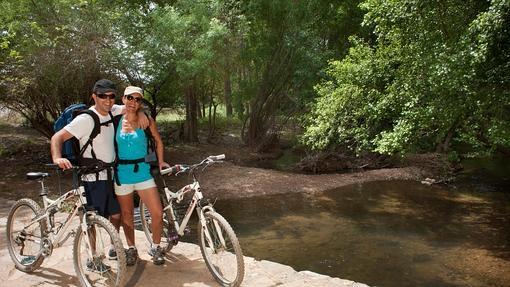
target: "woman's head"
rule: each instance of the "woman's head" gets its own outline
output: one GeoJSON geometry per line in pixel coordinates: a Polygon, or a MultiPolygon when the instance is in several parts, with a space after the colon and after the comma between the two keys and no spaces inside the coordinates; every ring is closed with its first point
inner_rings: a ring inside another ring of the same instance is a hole
{"type": "Polygon", "coordinates": [[[141,88],[134,86],[127,86],[124,92],[124,95],[122,99],[123,102],[126,107],[126,111],[138,111],[140,108],[142,104],[143,96],[143,91],[141,88]]]}

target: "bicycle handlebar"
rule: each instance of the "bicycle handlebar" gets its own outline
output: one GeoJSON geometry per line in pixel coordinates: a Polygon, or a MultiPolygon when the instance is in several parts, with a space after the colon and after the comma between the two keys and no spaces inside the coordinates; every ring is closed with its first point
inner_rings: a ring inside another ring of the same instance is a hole
{"type": "Polygon", "coordinates": [[[206,158],[212,161],[219,161],[225,159],[225,154],[221,154],[216,156],[210,156],[206,158]]]}
{"type": "Polygon", "coordinates": [[[209,156],[197,164],[191,165],[182,164],[178,164],[168,168],[160,170],[161,175],[166,175],[166,174],[170,175],[173,174],[177,175],[179,173],[194,169],[205,164],[211,164],[215,162],[219,162],[224,159],[225,159],[225,154],[222,154],[214,156],[209,156]]]}
{"type": "Polygon", "coordinates": [[[104,162],[98,161],[97,163],[86,165],[74,165],[70,168],[65,170],[61,168],[56,164],[52,163],[45,164],[46,167],[57,169],[64,171],[70,170],[79,172],[86,171],[100,171],[110,167],[113,167],[113,164],[106,163],[104,162]]]}

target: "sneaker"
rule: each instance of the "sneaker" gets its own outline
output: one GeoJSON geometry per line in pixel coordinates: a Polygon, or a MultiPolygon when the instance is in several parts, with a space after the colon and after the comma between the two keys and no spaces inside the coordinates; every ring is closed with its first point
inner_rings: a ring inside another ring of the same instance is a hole
{"type": "Polygon", "coordinates": [[[111,267],[103,263],[101,259],[99,258],[94,258],[93,260],[87,259],[86,267],[88,271],[93,271],[101,273],[103,273],[107,272],[111,270],[111,267]]]}
{"type": "Polygon", "coordinates": [[[161,247],[159,246],[155,247],[151,247],[148,253],[149,253],[150,256],[152,256],[152,260],[155,265],[160,265],[165,263],[165,260],[163,256],[163,251],[161,247]]]}
{"type": "Polygon", "coordinates": [[[135,264],[137,262],[138,258],[138,253],[136,248],[132,247],[128,248],[130,249],[126,249],[125,254],[126,252],[126,264],[127,266],[131,266],[135,264]]]}
{"type": "Polygon", "coordinates": [[[113,248],[111,248],[108,253],[108,256],[110,260],[117,260],[117,254],[115,249],[113,248]]]}

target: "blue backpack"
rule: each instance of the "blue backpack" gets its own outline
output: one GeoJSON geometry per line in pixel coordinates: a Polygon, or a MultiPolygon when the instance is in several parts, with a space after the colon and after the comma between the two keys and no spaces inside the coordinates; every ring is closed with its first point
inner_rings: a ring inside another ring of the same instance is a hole
{"type": "Polygon", "coordinates": [[[92,142],[94,139],[101,131],[101,126],[106,126],[113,122],[113,116],[110,111],[109,114],[111,119],[103,123],[100,123],[99,116],[93,111],[88,109],[87,105],[82,103],[78,104],[73,104],[67,107],[60,116],[54,123],[54,131],[58,132],[80,114],[88,114],[94,121],[94,127],[85,145],[80,150],[78,138],[73,137],[63,143],[62,152],[62,156],[70,160],[74,164],[78,164],[82,161],[84,152],[89,145],[92,147],[91,152],[93,159],[97,161],[95,153],[93,150],[92,142]]]}

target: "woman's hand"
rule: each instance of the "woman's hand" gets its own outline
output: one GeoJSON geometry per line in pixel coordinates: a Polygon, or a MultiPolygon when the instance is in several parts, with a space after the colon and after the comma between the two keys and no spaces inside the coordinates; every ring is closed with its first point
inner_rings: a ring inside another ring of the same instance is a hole
{"type": "Polygon", "coordinates": [[[170,167],[170,165],[168,163],[164,162],[159,162],[159,166],[160,170],[166,169],[170,167]]]}

